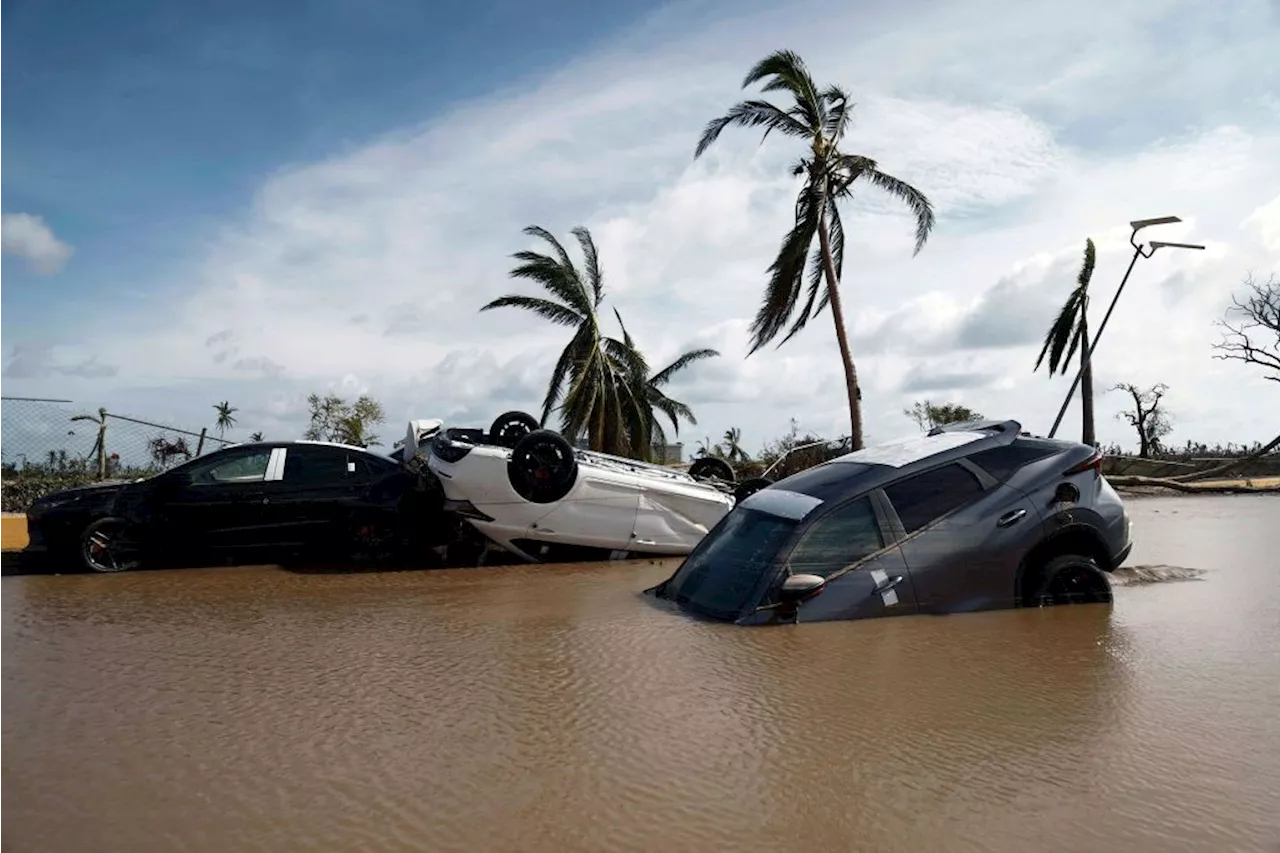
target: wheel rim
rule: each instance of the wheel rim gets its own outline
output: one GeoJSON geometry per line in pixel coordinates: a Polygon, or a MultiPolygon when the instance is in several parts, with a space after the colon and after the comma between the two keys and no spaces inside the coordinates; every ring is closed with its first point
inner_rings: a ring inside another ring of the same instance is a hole
{"type": "Polygon", "coordinates": [[[1042,591],[1037,602],[1041,606],[1056,606],[1070,604],[1092,603],[1098,599],[1096,584],[1088,569],[1080,566],[1069,566],[1057,572],[1042,591]]]}
{"type": "Polygon", "coordinates": [[[86,537],[83,548],[85,561],[92,570],[102,572],[118,572],[136,568],[139,564],[137,544],[129,536],[123,524],[110,524],[99,527],[86,537]]]}

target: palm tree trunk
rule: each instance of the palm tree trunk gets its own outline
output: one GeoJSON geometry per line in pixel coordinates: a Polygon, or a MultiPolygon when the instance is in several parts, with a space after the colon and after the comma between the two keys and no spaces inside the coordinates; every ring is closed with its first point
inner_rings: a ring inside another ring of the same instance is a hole
{"type": "Polygon", "coordinates": [[[863,437],[860,395],[857,373],[852,357],[844,321],[842,303],[831,252],[829,232],[825,212],[820,217],[818,226],[820,246],[831,310],[846,381],[850,415],[851,451],[863,449],[863,437]]]}
{"type": "Polygon", "coordinates": [[[1087,302],[1082,308],[1080,325],[1082,373],[1081,386],[1082,416],[1082,443],[1091,446],[1096,446],[1094,411],[1093,382],[1091,361],[1088,357],[1090,343],[1087,322],[1084,313],[1087,308],[1087,302]]]}

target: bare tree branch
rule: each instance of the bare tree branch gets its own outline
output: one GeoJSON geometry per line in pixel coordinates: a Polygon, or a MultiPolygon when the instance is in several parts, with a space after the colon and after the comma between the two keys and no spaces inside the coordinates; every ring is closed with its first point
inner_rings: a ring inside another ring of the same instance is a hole
{"type": "Polygon", "coordinates": [[[1244,282],[1245,296],[1232,296],[1232,305],[1222,320],[1216,321],[1216,325],[1223,330],[1221,341],[1212,346],[1219,353],[1214,357],[1223,360],[1236,360],[1261,367],[1265,371],[1264,378],[1280,383],[1280,280],[1273,273],[1265,283],[1260,283],[1249,273],[1244,282]]]}

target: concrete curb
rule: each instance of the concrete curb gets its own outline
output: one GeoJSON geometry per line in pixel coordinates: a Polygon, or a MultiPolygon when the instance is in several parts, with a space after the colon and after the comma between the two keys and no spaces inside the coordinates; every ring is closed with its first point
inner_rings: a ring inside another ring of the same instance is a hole
{"type": "Polygon", "coordinates": [[[0,550],[7,552],[20,551],[28,546],[29,540],[26,515],[19,513],[4,513],[0,518],[0,550]]]}

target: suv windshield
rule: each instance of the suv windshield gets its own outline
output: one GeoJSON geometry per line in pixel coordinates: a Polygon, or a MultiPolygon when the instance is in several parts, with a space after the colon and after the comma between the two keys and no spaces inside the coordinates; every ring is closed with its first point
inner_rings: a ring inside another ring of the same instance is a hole
{"type": "Polygon", "coordinates": [[[737,618],[765,573],[773,569],[777,553],[787,541],[799,521],[740,505],[732,510],[690,555],[663,588],[661,596],[691,610],[713,618],[729,620],[737,618]]]}

